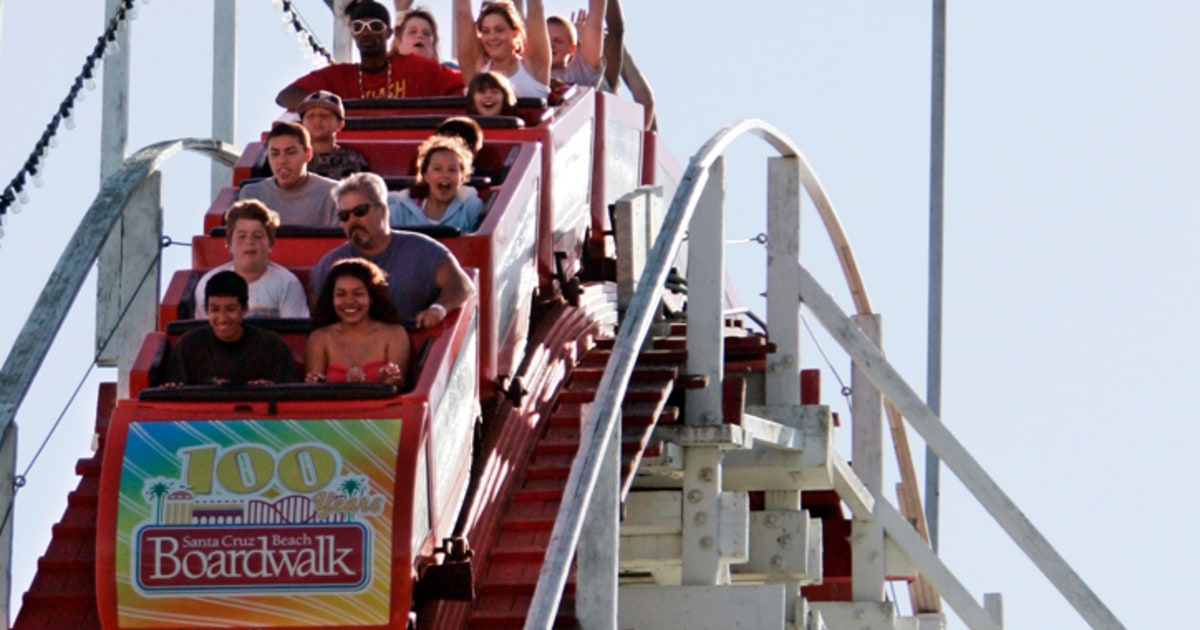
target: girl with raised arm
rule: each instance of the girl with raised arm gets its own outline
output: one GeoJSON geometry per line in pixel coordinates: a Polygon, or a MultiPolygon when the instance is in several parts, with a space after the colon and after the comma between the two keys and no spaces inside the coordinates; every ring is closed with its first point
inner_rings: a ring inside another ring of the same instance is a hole
{"type": "Polygon", "coordinates": [[[546,98],[549,94],[551,52],[544,8],[542,0],[528,0],[528,20],[524,20],[512,3],[507,1],[485,2],[477,20],[473,16],[469,0],[454,0],[455,23],[460,67],[466,83],[478,72],[495,71],[511,80],[518,97],[546,98]]]}

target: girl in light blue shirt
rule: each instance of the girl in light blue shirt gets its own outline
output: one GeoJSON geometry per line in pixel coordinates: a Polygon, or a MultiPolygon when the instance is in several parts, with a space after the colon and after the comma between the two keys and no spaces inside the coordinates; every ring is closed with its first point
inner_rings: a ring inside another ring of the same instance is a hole
{"type": "Polygon", "coordinates": [[[433,136],[421,144],[418,150],[419,171],[416,182],[411,189],[388,194],[391,227],[398,227],[443,225],[457,228],[464,233],[474,231],[478,226],[483,204],[474,188],[464,185],[471,176],[473,165],[472,153],[458,137],[433,136]]]}

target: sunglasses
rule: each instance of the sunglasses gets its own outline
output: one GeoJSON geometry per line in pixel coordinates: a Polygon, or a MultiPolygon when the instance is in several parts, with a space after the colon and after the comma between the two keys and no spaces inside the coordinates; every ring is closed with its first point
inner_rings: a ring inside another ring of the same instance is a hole
{"type": "Polygon", "coordinates": [[[372,207],[372,203],[364,203],[349,209],[339,210],[338,209],[337,216],[340,222],[346,222],[350,219],[350,215],[360,218],[366,216],[370,211],[372,207]]]}
{"type": "Polygon", "coordinates": [[[352,21],[351,26],[353,34],[358,35],[365,31],[369,31],[372,33],[383,33],[387,28],[387,23],[381,20],[372,19],[370,20],[356,20],[352,21]]]}

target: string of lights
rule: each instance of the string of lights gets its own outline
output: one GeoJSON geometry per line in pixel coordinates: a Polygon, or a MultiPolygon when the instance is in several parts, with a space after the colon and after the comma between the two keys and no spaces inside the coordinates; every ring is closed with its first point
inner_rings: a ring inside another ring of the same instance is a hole
{"type": "MultiPolygon", "coordinates": [[[[56,137],[62,127],[69,130],[75,128],[72,113],[78,101],[82,100],[84,89],[95,90],[97,66],[107,52],[118,50],[116,39],[122,28],[137,16],[135,0],[122,0],[110,18],[102,35],[98,37],[95,47],[85,60],[82,69],[73,81],[67,95],[61,102],[22,167],[0,193],[0,238],[3,238],[3,220],[10,209],[15,214],[20,212],[21,207],[29,202],[29,184],[40,186],[45,163],[49,150],[57,145],[56,137]]],[[[282,12],[285,25],[296,33],[300,43],[305,49],[305,55],[317,62],[322,58],[332,64],[332,55],[318,40],[296,9],[292,0],[272,0],[282,12]]]]}
{"type": "Polygon", "coordinates": [[[128,20],[136,18],[135,0],[123,0],[108,21],[105,29],[91,53],[86,58],[81,71],[75,78],[67,94],[50,120],[21,169],[0,194],[0,218],[11,208],[15,214],[20,211],[20,207],[28,202],[28,184],[40,185],[42,172],[49,149],[57,145],[56,137],[62,125],[71,130],[74,126],[72,113],[77,101],[82,99],[82,90],[86,87],[89,91],[95,88],[96,65],[107,52],[117,49],[116,38],[128,20]]]}
{"type": "Polygon", "coordinates": [[[323,46],[313,33],[297,10],[291,0],[273,0],[274,6],[283,12],[283,20],[285,28],[289,28],[295,32],[300,45],[304,50],[305,58],[310,59],[315,63],[319,63],[319,59],[323,58],[327,63],[333,63],[332,53],[323,46]]]}

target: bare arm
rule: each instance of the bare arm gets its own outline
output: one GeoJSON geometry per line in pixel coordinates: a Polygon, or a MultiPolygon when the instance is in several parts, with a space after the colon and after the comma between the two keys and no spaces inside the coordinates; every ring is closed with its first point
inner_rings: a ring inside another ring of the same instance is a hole
{"type": "Polygon", "coordinates": [[[620,0],[607,0],[607,12],[605,18],[607,33],[604,38],[603,52],[605,59],[605,79],[615,95],[619,91],[624,53],[624,46],[623,42],[625,28],[620,0]]]}
{"type": "Polygon", "coordinates": [[[604,27],[606,15],[606,6],[610,0],[589,0],[589,6],[587,15],[582,27],[578,29],[578,48],[576,54],[580,55],[583,61],[591,68],[598,68],[603,54],[604,34],[604,27]]]}
{"type": "Polygon", "coordinates": [[[464,85],[468,84],[477,73],[480,67],[482,54],[480,49],[476,32],[474,19],[469,0],[455,0],[453,5],[455,36],[459,64],[464,85]]]}
{"type": "Polygon", "coordinates": [[[454,256],[448,253],[442,260],[438,267],[435,277],[435,283],[439,290],[439,296],[433,305],[415,316],[415,325],[419,328],[425,328],[437,325],[442,321],[447,313],[463,306],[474,293],[474,287],[471,281],[454,256]]]}
{"type": "Polygon", "coordinates": [[[523,60],[527,71],[539,82],[549,85],[552,56],[543,0],[528,0],[528,12],[526,24],[528,43],[523,60]]]}
{"type": "Polygon", "coordinates": [[[307,92],[302,88],[293,85],[289,85],[279,92],[276,98],[276,103],[290,111],[295,111],[296,108],[307,95],[307,92]]]}
{"type": "Polygon", "coordinates": [[[406,12],[411,8],[413,4],[413,0],[394,0],[395,16],[398,17],[402,14],[406,12]]]}
{"type": "Polygon", "coordinates": [[[408,372],[411,360],[411,349],[410,342],[407,332],[402,325],[389,326],[389,337],[386,347],[384,360],[388,364],[380,369],[381,381],[387,384],[402,385],[408,372]]]}
{"type": "Polygon", "coordinates": [[[649,131],[657,131],[657,125],[653,91],[636,65],[628,50],[625,49],[621,75],[631,91],[634,100],[643,106],[645,127],[649,131]]]}
{"type": "Polygon", "coordinates": [[[305,382],[324,382],[327,368],[326,343],[327,334],[324,330],[318,329],[311,333],[306,343],[305,360],[305,382]]]}

